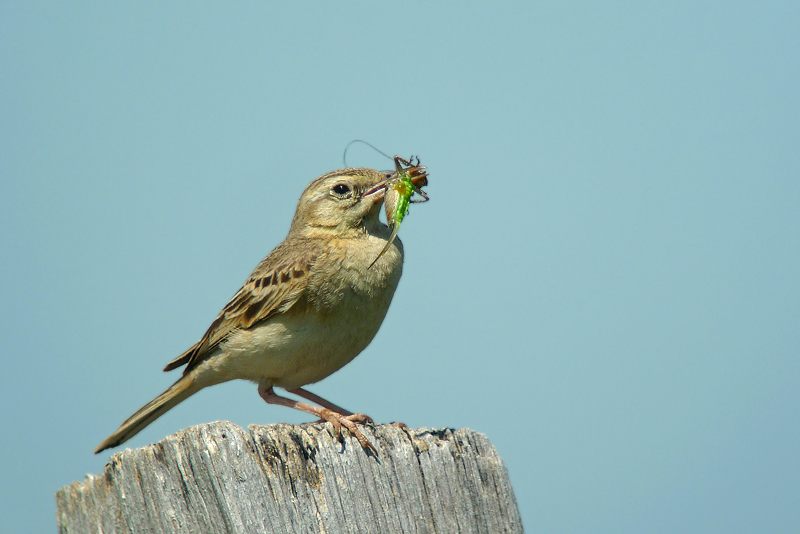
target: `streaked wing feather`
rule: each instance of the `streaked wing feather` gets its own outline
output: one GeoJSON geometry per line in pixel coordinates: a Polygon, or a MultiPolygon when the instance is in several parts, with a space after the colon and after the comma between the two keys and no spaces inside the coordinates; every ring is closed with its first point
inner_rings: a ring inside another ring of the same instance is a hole
{"type": "Polygon", "coordinates": [[[186,364],[183,374],[188,373],[200,363],[235,331],[252,327],[278,313],[290,309],[303,294],[316,254],[307,253],[299,256],[291,254],[285,242],[273,251],[254,271],[245,283],[226,305],[199,341],[180,356],[168,364],[164,370],[168,371],[186,364]]]}

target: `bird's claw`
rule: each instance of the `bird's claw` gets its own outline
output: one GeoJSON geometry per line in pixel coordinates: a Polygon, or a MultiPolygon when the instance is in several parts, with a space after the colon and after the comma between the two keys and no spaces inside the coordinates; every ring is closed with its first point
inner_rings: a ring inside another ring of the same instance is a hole
{"type": "Polygon", "coordinates": [[[356,426],[356,423],[364,424],[368,423],[372,425],[373,421],[368,415],[358,413],[345,416],[328,409],[323,409],[321,415],[324,420],[332,424],[335,437],[341,440],[341,429],[343,425],[359,442],[363,448],[371,450],[377,458],[378,454],[377,449],[372,445],[356,426]]]}

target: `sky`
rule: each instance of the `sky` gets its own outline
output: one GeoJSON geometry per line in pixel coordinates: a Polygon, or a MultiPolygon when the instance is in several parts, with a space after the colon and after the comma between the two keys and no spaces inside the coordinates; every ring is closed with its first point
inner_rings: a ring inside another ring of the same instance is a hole
{"type": "MultiPolygon", "coordinates": [[[[257,263],[285,237],[299,194],[311,179],[341,167],[343,148],[353,139],[365,139],[391,155],[418,156],[430,171],[429,203],[413,205],[399,232],[406,250],[404,273],[383,327],[369,347],[350,365],[308,389],[338,404],[371,415],[377,422],[403,421],[412,427],[470,428],[486,434],[506,462],[526,531],[551,533],[796,532],[800,521],[800,6],[797,2],[657,2],[263,3],[66,3],[9,1],[0,4],[0,331],[5,354],[0,383],[5,438],[1,442],[0,532],[45,531],[55,529],[55,490],[103,469],[111,451],[95,456],[91,450],[123,420],[178,378],[160,369],[196,341],[257,263]]],[[[181,404],[125,445],[139,448],[192,425],[227,419],[241,425],[310,421],[303,413],[263,403],[252,383],[236,382],[208,388],[181,404]]],[[[389,169],[392,162],[363,145],[353,145],[347,154],[347,165],[389,169]]]]}

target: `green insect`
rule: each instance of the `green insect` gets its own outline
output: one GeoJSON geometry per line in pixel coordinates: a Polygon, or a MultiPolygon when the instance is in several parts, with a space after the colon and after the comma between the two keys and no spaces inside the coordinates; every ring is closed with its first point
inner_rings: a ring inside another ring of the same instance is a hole
{"type": "Polygon", "coordinates": [[[408,211],[410,203],[425,202],[430,199],[421,188],[428,184],[427,173],[424,167],[419,165],[419,158],[412,157],[409,161],[395,155],[394,159],[396,172],[387,182],[384,205],[387,222],[392,231],[387,243],[373,262],[370,267],[386,252],[396,237],[401,223],[408,211]],[[411,199],[415,193],[421,195],[422,199],[411,199]]]}

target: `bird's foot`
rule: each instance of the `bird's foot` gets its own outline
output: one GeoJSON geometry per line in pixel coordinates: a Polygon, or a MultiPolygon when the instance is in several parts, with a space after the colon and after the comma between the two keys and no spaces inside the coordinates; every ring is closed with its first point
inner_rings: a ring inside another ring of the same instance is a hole
{"type": "MultiPolygon", "coordinates": [[[[321,422],[328,422],[332,424],[336,438],[341,439],[341,428],[346,427],[365,449],[370,449],[378,457],[377,450],[357,428],[356,423],[364,424],[368,423],[372,424],[373,420],[364,414],[360,413],[353,414],[345,411],[346,415],[337,410],[312,405],[277,395],[270,385],[259,385],[259,394],[267,403],[285,406],[303,411],[321,418],[321,422]]],[[[337,408],[336,406],[305,390],[299,388],[290,391],[314,402],[320,402],[325,405],[337,408]]]]}
{"type": "MultiPolygon", "coordinates": [[[[365,414],[360,413],[352,414],[349,413],[345,415],[335,411],[336,410],[329,410],[349,420],[356,423],[367,424],[374,424],[374,420],[369,416],[365,414]]],[[[325,423],[330,421],[322,418],[315,421],[315,424],[320,424],[325,423]]],[[[398,424],[405,426],[402,422],[398,424]]]]}
{"type": "Polygon", "coordinates": [[[363,424],[367,423],[372,424],[373,420],[364,414],[358,413],[346,416],[325,408],[323,408],[320,414],[323,420],[332,424],[336,438],[340,440],[342,427],[346,428],[359,442],[365,449],[369,449],[374,453],[377,458],[378,455],[377,450],[367,439],[356,426],[356,423],[363,424]]]}

